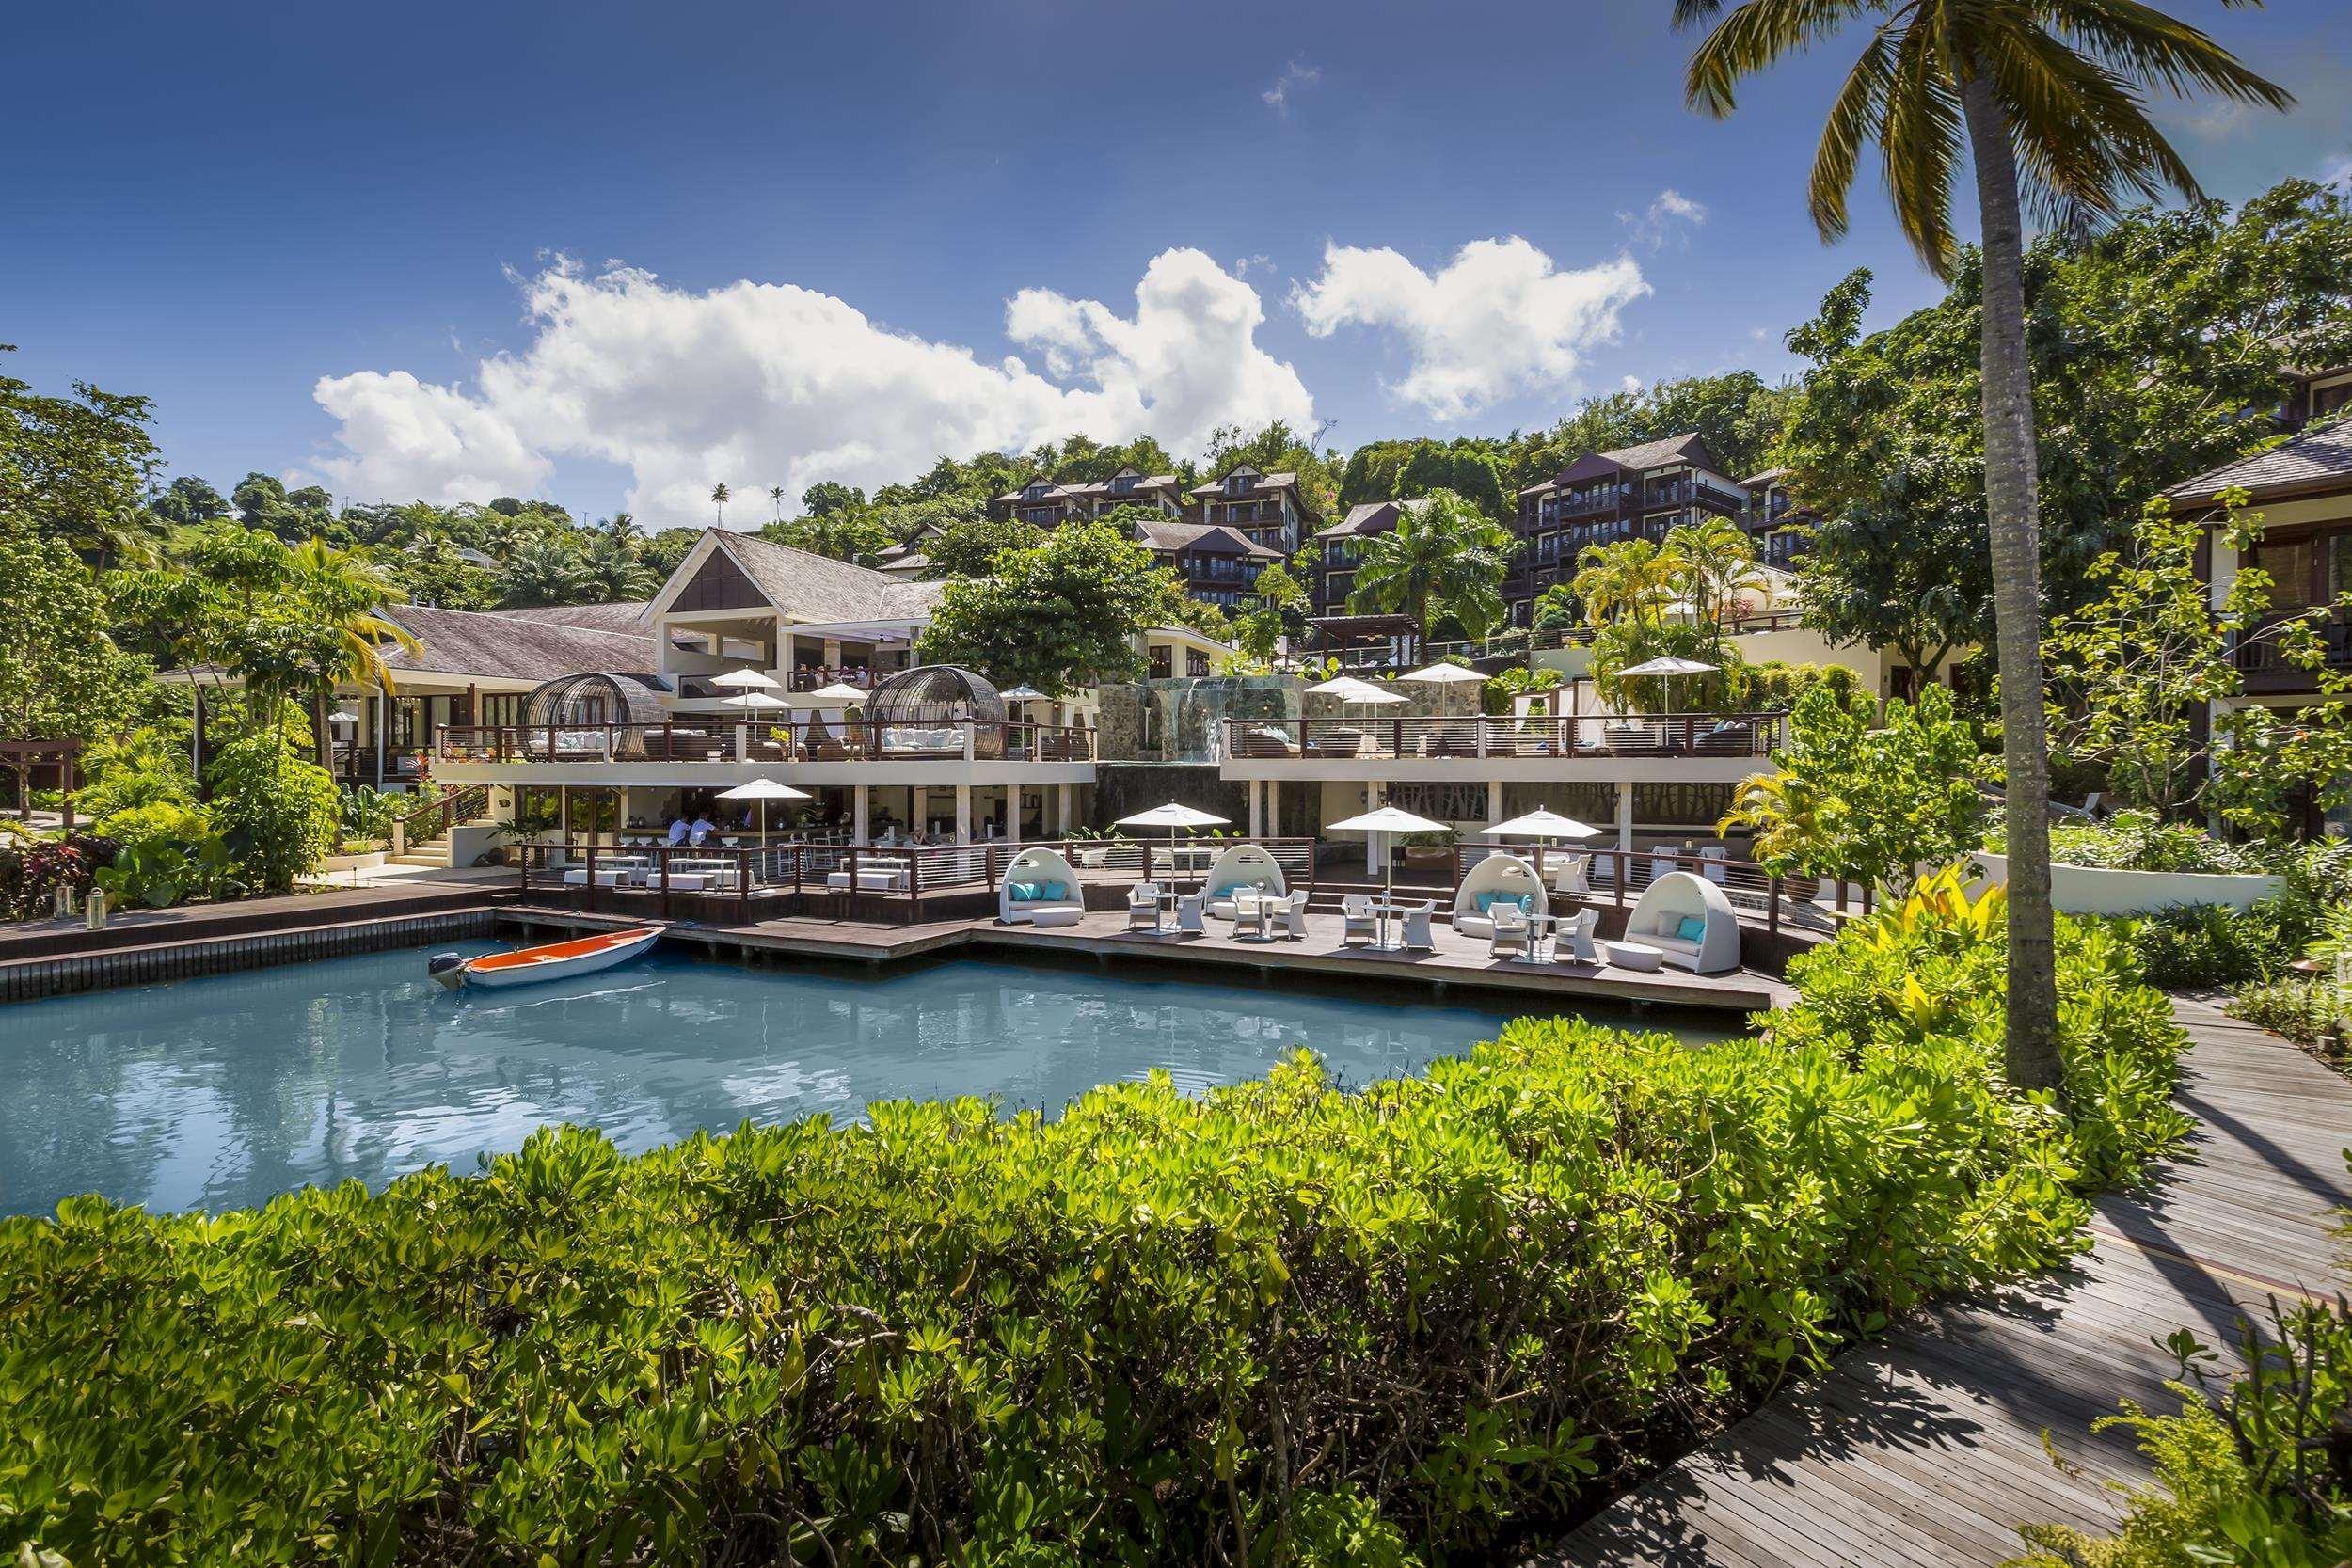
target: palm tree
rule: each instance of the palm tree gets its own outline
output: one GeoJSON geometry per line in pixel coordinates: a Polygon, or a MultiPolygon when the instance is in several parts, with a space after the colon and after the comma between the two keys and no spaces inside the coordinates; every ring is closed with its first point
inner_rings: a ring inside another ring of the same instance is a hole
{"type": "MultiPolygon", "coordinates": [[[[2196,197],[2196,180],[2144,110],[2143,88],[2153,85],[2180,97],[2200,87],[2235,101],[2285,108],[2291,95],[2251,71],[2202,32],[2134,0],[2044,0],[2033,5],[1955,0],[1747,0],[1718,22],[1692,57],[1685,86],[1690,102],[1720,119],[1734,111],[1736,84],[1862,16],[1880,19],[1834,101],[1810,172],[1810,214],[1825,242],[1844,235],[1849,194],[1865,144],[1876,142],[1899,223],[1930,269],[1948,280],[1960,258],[1950,215],[1963,137],[1974,170],[1983,257],[1981,344],[1986,480],[2008,800],[2009,930],[2006,1066],[2011,1083],[2029,1088],[2061,1088],[2048,847],[2048,766],[2042,664],[2037,446],[2026,350],[2022,261],[2024,202],[2030,198],[2040,215],[2074,221],[2111,214],[2127,193],[2152,200],[2169,189],[2196,197]]],[[[1688,27],[1718,17],[1724,0],[1676,0],[1676,25],[1688,27]]]]}
{"type": "Polygon", "coordinates": [[[1595,626],[1618,618],[1655,619],[1674,592],[1676,563],[1651,540],[1638,538],[1585,546],[1578,558],[1579,570],[1570,586],[1595,626]]]}
{"type": "Polygon", "coordinates": [[[1679,524],[1668,532],[1661,554],[1671,563],[1680,594],[1690,602],[1695,622],[1703,626],[1721,664],[1725,625],[1741,592],[1761,591],[1765,584],[1753,544],[1744,531],[1728,518],[1711,514],[1699,522],[1679,524]]]}
{"type": "Polygon", "coordinates": [[[771,486],[769,492],[774,508],[774,521],[779,523],[783,522],[782,514],[782,502],[787,493],[786,488],[780,484],[771,486]]]}
{"type": "Polygon", "coordinates": [[[499,567],[498,580],[501,601],[505,608],[524,608],[576,602],[584,582],[584,569],[579,554],[568,543],[554,534],[533,533],[519,540],[499,567]]]}
{"type": "Polygon", "coordinates": [[[648,597],[660,584],[657,576],[643,562],[634,546],[613,540],[609,534],[595,538],[580,560],[580,590],[594,599],[602,602],[622,602],[648,597]]]}
{"type": "Polygon", "coordinates": [[[1471,637],[1485,636],[1505,614],[1500,590],[1518,540],[1456,493],[1438,489],[1425,498],[1425,505],[1405,508],[1393,531],[1373,536],[1364,544],[1349,601],[1350,610],[1400,613],[1411,619],[1423,644],[1433,615],[1450,612],[1471,637]]]}
{"type": "Polygon", "coordinates": [[[378,611],[407,597],[365,551],[336,548],[312,536],[288,548],[291,596],[313,623],[331,628],[341,642],[342,663],[312,693],[314,752],[322,765],[328,760],[327,705],[336,680],[350,680],[391,697],[397,695],[395,681],[383,654],[388,643],[412,655],[422,651],[412,634],[378,611]]]}
{"type": "Polygon", "coordinates": [[[731,498],[731,492],[728,485],[723,482],[714,485],[710,495],[716,508],[719,526],[723,527],[723,508],[731,498]]]}

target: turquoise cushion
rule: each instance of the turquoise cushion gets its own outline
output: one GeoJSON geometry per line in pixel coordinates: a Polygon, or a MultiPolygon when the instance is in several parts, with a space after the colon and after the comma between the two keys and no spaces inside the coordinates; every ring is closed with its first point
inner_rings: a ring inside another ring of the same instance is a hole
{"type": "Polygon", "coordinates": [[[1037,901],[1041,897],[1040,884],[1029,882],[1015,882],[1010,885],[1010,895],[1013,902],[1037,901]]]}
{"type": "Polygon", "coordinates": [[[1502,904],[1516,905],[1522,912],[1532,913],[1534,910],[1534,895],[1514,895],[1506,892],[1495,891],[1480,893],[1473,897],[1475,909],[1482,914],[1488,913],[1496,905],[1502,904]]]}
{"type": "Polygon", "coordinates": [[[1682,940],[1693,942],[1703,942],[1706,932],[1706,925],[1703,918],[1696,916],[1684,916],[1678,921],[1677,933],[1682,940]]]}
{"type": "Polygon", "coordinates": [[[1059,901],[1065,898],[1067,890],[1065,884],[1058,879],[1038,884],[1038,896],[1044,901],[1059,901]]]}

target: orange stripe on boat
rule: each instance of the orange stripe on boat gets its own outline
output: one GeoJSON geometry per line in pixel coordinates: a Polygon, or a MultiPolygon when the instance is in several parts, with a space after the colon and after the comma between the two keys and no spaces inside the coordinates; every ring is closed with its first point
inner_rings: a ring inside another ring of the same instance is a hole
{"type": "Polygon", "coordinates": [[[583,957],[630,943],[659,933],[660,927],[644,927],[607,933],[475,958],[466,967],[477,970],[497,970],[527,966],[542,962],[583,957]]]}

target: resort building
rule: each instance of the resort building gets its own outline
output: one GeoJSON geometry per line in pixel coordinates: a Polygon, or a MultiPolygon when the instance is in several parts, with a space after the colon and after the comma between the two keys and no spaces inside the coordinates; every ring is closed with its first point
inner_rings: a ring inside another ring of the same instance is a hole
{"type": "Polygon", "coordinates": [[[1737,520],[1755,546],[1759,561],[1768,566],[1787,571],[1810,546],[1810,526],[1819,520],[1819,513],[1797,502],[1788,486],[1789,469],[1775,467],[1752,476],[1740,483],[1749,499],[1737,520]]]}
{"type": "Polygon", "coordinates": [[[1405,514],[1423,511],[1429,503],[1424,498],[1361,503],[1350,508],[1344,518],[1313,535],[1313,573],[1310,587],[1312,615],[1321,617],[1343,614],[1354,587],[1355,573],[1366,540],[1393,531],[1405,514]]]}
{"type": "Polygon", "coordinates": [[[1169,521],[1143,523],[1137,530],[1136,540],[1177,574],[1188,597],[1235,613],[1265,567],[1281,560],[1281,553],[1231,526],[1169,521]]]}
{"type": "Polygon", "coordinates": [[[1552,585],[1573,579],[1579,557],[1585,547],[1637,538],[1661,541],[1675,526],[1711,514],[1738,519],[1750,509],[1749,491],[1729,478],[1697,433],[1685,434],[1581,457],[1552,478],[1520,491],[1516,529],[1523,542],[1523,552],[1502,588],[1513,626],[1529,626],[1534,601],[1552,585]]]}
{"type": "Polygon", "coordinates": [[[1195,520],[1209,526],[1231,527],[1282,559],[1296,553],[1303,540],[1314,533],[1322,519],[1309,502],[1295,472],[1264,473],[1243,463],[1189,493],[1198,509],[1195,520]]]}
{"type": "Polygon", "coordinates": [[[1059,484],[1044,474],[1032,474],[1020,488],[992,499],[992,515],[1050,529],[1067,521],[1097,518],[1119,507],[1142,507],[1170,519],[1182,519],[1185,510],[1181,479],[1174,475],[1147,475],[1128,467],[1105,480],[1089,483],[1059,484]]]}
{"type": "MultiPolygon", "coordinates": [[[[2295,436],[2277,448],[2214,469],[2170,487],[2166,493],[2177,512],[2210,521],[2221,515],[2217,498],[2225,489],[2243,488],[2265,520],[2265,530],[2249,561],[2242,562],[2228,540],[2210,534],[2202,552],[2214,607],[2224,604],[2241,565],[2257,566],[2271,578],[2273,610],[2282,615],[2334,602],[2352,590],[2352,420],[2342,420],[2295,436]]],[[[2243,704],[2296,710],[2330,699],[2320,692],[2315,672],[2289,664],[2268,640],[2245,642],[2234,654],[2245,688],[2241,695],[2216,704],[2216,711],[2243,704]]],[[[2326,623],[2322,635],[2328,670],[2352,673],[2352,625],[2340,612],[2326,623]]],[[[2325,814],[2307,802],[2303,827],[2309,835],[2352,836],[2352,813],[2325,814]]]]}

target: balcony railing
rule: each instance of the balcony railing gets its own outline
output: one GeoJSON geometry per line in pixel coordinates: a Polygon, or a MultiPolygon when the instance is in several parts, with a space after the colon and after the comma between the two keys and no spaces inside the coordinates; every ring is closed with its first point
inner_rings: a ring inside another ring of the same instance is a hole
{"type": "MultiPolygon", "coordinates": [[[[2312,679],[2318,672],[2304,668],[2285,657],[2275,629],[2295,615],[2281,614],[2266,618],[2249,635],[2241,639],[2232,650],[2233,662],[2243,674],[2268,678],[2265,685],[2291,686],[2312,679]]],[[[2352,668],[2352,621],[2332,617],[2315,626],[2321,641],[2326,670],[2340,672],[2352,668]]]]}
{"type": "Polygon", "coordinates": [[[976,760],[1091,761],[1095,754],[1095,732],[1088,727],[960,721],[908,724],[858,721],[735,720],[716,715],[683,717],[659,723],[444,727],[438,736],[438,755],[443,762],[466,764],[542,764],[806,762],[810,763],[976,760]]]}
{"type": "Polygon", "coordinates": [[[1418,759],[1584,758],[1674,755],[1760,758],[1778,743],[1785,716],[1777,713],[1672,713],[1661,715],[1502,718],[1459,717],[1225,721],[1224,753],[1227,757],[1330,761],[1418,759]]]}

